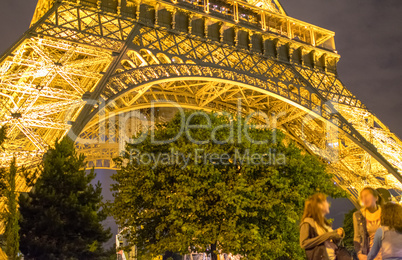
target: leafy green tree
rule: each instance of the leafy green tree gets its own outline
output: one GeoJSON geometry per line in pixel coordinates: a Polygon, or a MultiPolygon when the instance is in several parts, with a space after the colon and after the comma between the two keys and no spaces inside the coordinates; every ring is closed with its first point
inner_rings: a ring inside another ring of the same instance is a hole
{"type": "Polygon", "coordinates": [[[131,231],[126,233],[127,241],[137,246],[139,256],[145,259],[169,251],[185,254],[190,251],[206,252],[208,247],[224,253],[240,254],[250,259],[304,259],[304,254],[299,245],[299,229],[298,224],[306,198],[316,192],[324,192],[333,197],[344,195],[331,181],[332,175],[327,172],[325,165],[315,157],[304,153],[280,131],[274,131],[256,126],[227,114],[219,115],[215,114],[201,115],[186,111],[184,119],[179,114],[166,124],[155,126],[154,135],[144,132],[136,136],[136,140],[144,140],[127,144],[125,153],[116,160],[119,170],[113,176],[114,203],[110,203],[110,210],[120,227],[131,227],[131,231]],[[185,127],[183,133],[179,135],[184,120],[192,127],[185,127]],[[155,141],[170,140],[170,143],[155,144],[155,141]],[[257,159],[261,154],[265,158],[263,163],[257,159]],[[197,128],[193,125],[204,126],[197,128]]]}
{"type": "MultiPolygon", "coordinates": [[[[0,196],[3,197],[4,197],[5,192],[7,189],[6,177],[7,169],[5,168],[0,168],[0,196]]],[[[0,146],[3,151],[4,149],[3,145],[7,138],[7,133],[6,126],[2,126],[4,127],[0,127],[0,146]]]]}
{"type": "Polygon", "coordinates": [[[101,259],[105,253],[101,245],[111,237],[110,230],[105,230],[101,223],[107,216],[101,208],[102,204],[101,186],[99,182],[95,185],[90,184],[96,176],[93,170],[88,175],[85,171],[85,159],[83,155],[78,156],[75,150],[74,144],[69,138],[65,138],[61,141],[56,143],[54,148],[48,150],[43,159],[42,165],[39,170],[40,176],[32,190],[25,196],[21,196],[20,205],[21,218],[20,223],[21,228],[20,232],[21,242],[20,249],[26,259],[46,260],[57,259],[101,259]]]}
{"type": "Polygon", "coordinates": [[[358,211],[356,210],[358,209],[353,209],[347,213],[344,218],[343,226],[345,233],[345,237],[343,240],[344,245],[354,256],[356,260],[357,258],[356,253],[354,250],[354,241],[353,243],[354,238],[354,234],[353,217],[354,212],[358,211]]]}
{"type": "Polygon", "coordinates": [[[116,260],[117,256],[116,245],[115,243],[114,245],[109,248],[110,249],[105,250],[105,252],[102,256],[97,259],[102,260],[116,260]]]}
{"type": "MultiPolygon", "coordinates": [[[[13,260],[15,259],[19,259],[19,226],[18,221],[20,215],[18,209],[18,200],[19,194],[17,190],[16,184],[16,180],[18,176],[17,168],[16,164],[16,160],[17,159],[13,158],[9,168],[0,168],[0,198],[5,200],[5,207],[4,212],[1,212],[1,220],[5,225],[5,231],[2,237],[2,242],[4,250],[9,259],[13,260]]],[[[6,126],[0,127],[0,146],[4,151],[3,144],[7,138],[7,130],[6,126]]]]}
{"type": "Polygon", "coordinates": [[[5,224],[4,240],[5,248],[5,252],[8,257],[8,259],[12,260],[19,259],[19,230],[20,228],[18,223],[20,215],[18,209],[18,199],[19,195],[16,186],[17,172],[16,161],[14,157],[9,169],[1,169],[0,178],[2,188],[1,193],[5,200],[5,211],[3,212],[1,217],[5,224]]]}

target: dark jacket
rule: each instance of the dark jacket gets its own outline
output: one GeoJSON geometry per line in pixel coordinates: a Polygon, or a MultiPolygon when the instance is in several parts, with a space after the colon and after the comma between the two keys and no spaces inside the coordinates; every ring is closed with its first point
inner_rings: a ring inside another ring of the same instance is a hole
{"type": "Polygon", "coordinates": [[[328,260],[328,257],[325,245],[325,241],[332,239],[332,240],[337,241],[341,241],[342,237],[338,235],[336,231],[331,232],[318,236],[315,226],[315,221],[307,217],[300,226],[300,246],[305,250],[308,260],[328,260]]]}
{"type": "Polygon", "coordinates": [[[354,247],[357,254],[361,254],[368,255],[370,248],[370,243],[369,245],[370,240],[369,235],[367,230],[366,219],[362,213],[360,209],[353,214],[354,234],[354,247]]]}

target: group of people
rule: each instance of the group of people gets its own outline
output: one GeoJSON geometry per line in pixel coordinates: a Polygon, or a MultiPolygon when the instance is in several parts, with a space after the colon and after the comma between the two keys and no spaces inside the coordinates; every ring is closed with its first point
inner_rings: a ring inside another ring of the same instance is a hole
{"type": "MultiPolygon", "coordinates": [[[[363,206],[360,210],[356,211],[353,216],[354,232],[354,247],[359,260],[402,260],[402,206],[396,203],[390,202],[384,203],[384,199],[376,189],[369,187],[365,187],[360,193],[360,200],[363,206]]],[[[352,259],[348,251],[342,246],[342,241],[345,236],[345,231],[341,228],[333,230],[329,222],[325,217],[329,212],[330,206],[325,195],[321,193],[317,193],[309,198],[305,203],[305,207],[300,226],[300,245],[305,251],[309,260],[323,259],[324,260],[341,260],[352,259]]]]}

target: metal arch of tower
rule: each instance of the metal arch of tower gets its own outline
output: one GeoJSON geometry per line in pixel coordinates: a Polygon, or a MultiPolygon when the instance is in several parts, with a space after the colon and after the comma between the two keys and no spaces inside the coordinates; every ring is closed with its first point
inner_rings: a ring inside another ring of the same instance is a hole
{"type": "MultiPolygon", "coordinates": [[[[176,58],[185,62],[204,64],[210,68],[214,66],[231,68],[235,71],[250,75],[254,74],[264,77],[267,68],[271,68],[281,63],[289,63],[280,59],[280,55],[276,52],[275,62],[266,65],[265,71],[260,65],[268,62],[267,55],[260,55],[257,49],[255,55],[245,54],[234,49],[225,52],[228,46],[223,47],[203,42],[195,37],[179,35],[168,32],[169,28],[159,29],[165,25],[150,26],[149,22],[145,17],[142,21],[139,16],[137,21],[141,26],[140,31],[133,40],[130,51],[137,51],[136,55],[140,56],[141,49],[154,57],[146,62],[147,57],[143,57],[141,63],[133,66],[145,66],[144,72],[138,73],[142,75],[133,81],[136,85],[140,84],[139,78],[146,78],[145,74],[156,75],[156,79],[160,80],[166,74],[170,78],[174,78],[174,72],[181,70],[177,68],[167,72],[162,69],[158,72],[152,72],[151,64],[158,60],[158,53],[167,56],[171,61],[176,58]],[[237,62],[229,61],[229,56],[235,56],[237,62]]],[[[291,62],[293,66],[287,66],[277,69],[281,75],[288,73],[299,79],[294,82],[286,82],[287,86],[304,85],[299,82],[304,81],[305,87],[310,89],[310,94],[314,94],[320,97],[322,103],[327,102],[326,97],[337,103],[364,109],[364,107],[340,82],[335,75],[336,69],[330,66],[324,66],[320,69],[314,69],[304,66],[303,62],[291,62]],[[315,86],[311,83],[318,84],[315,86]]],[[[391,164],[377,152],[376,148],[340,115],[342,123],[341,129],[353,137],[354,142],[358,144],[377,161],[379,161],[386,170],[394,175],[392,183],[397,185],[397,190],[401,190],[398,184],[401,180],[399,174],[391,164]]],[[[110,90],[110,84],[105,87],[101,95],[102,99],[108,101],[107,92],[122,93],[124,88],[124,82],[113,82],[120,87],[110,90]]],[[[95,113],[95,109],[90,117],[85,113],[86,120],[78,120],[79,123],[72,128],[77,133],[81,132],[82,128],[95,113]]],[[[327,50],[318,57],[327,59],[323,63],[330,63],[339,57],[336,53],[329,54],[327,50]]],[[[119,79],[124,73],[123,65],[119,64],[119,68],[116,70],[119,75],[111,79],[110,82],[119,79]]],[[[356,189],[360,189],[362,185],[351,184],[357,188],[351,191],[356,197],[356,189]]],[[[271,80],[275,78],[274,71],[271,71],[271,80]]],[[[148,84],[146,90],[139,92],[143,94],[150,89],[148,84]]],[[[190,65],[184,65],[184,70],[189,70],[190,65]]],[[[220,42],[222,42],[223,34],[221,30],[220,42]]],[[[288,41],[284,45],[296,44],[288,41]]],[[[193,76],[183,73],[189,79],[193,76]]],[[[171,28],[175,25],[172,18],[171,28]]],[[[253,48],[253,43],[246,47],[253,48]]],[[[296,51],[289,47],[289,52],[296,51]]],[[[377,187],[385,184],[376,183],[377,187]]],[[[141,95],[137,95],[134,99],[138,99],[141,95]]],[[[259,88],[264,84],[260,82],[259,88]]],[[[302,48],[301,53],[306,52],[302,48]]],[[[147,83],[152,81],[148,78],[147,83]]]]}
{"type": "MultiPolygon", "coordinates": [[[[339,144],[341,160],[331,168],[336,174],[338,184],[355,196],[360,188],[367,184],[387,187],[401,193],[402,142],[352,94],[340,81],[336,72],[336,65],[339,58],[334,45],[334,33],[287,16],[284,11],[258,8],[252,4],[227,0],[219,7],[213,0],[194,1],[146,0],[141,1],[127,0],[74,0],[52,1],[40,0],[31,27],[23,37],[2,56],[0,62],[1,107],[0,116],[2,125],[7,124],[10,129],[10,141],[6,144],[7,152],[0,156],[1,165],[6,165],[14,154],[25,164],[35,165],[52,142],[68,133],[79,135],[96,135],[98,113],[103,103],[116,105],[109,112],[125,111],[123,103],[132,109],[140,109],[149,106],[149,101],[158,97],[174,100],[186,107],[216,110],[233,109],[233,97],[242,97],[249,110],[277,111],[284,108],[290,116],[280,123],[281,127],[307,151],[326,157],[319,147],[328,142],[322,122],[330,122],[340,128],[339,144]],[[309,120],[307,138],[300,130],[307,113],[316,119],[309,120]],[[337,105],[330,106],[329,101],[337,105]]],[[[89,157],[111,157],[117,146],[106,142],[98,145],[97,149],[87,150],[89,157]]],[[[19,183],[19,189],[25,190],[23,183],[19,183]]]]}
{"type": "MultiPolygon", "coordinates": [[[[216,67],[210,65],[205,67],[192,64],[162,64],[136,68],[115,76],[110,81],[104,94],[105,104],[101,107],[104,112],[102,117],[97,117],[98,111],[94,110],[89,118],[93,118],[92,122],[85,124],[87,129],[82,132],[94,134],[97,130],[87,130],[95,125],[104,123],[111,116],[115,123],[116,115],[151,106],[151,100],[156,101],[158,107],[170,107],[169,101],[179,103],[183,108],[200,109],[211,111],[236,111],[236,104],[237,98],[247,98],[250,102],[244,101],[246,107],[255,111],[276,112],[265,106],[269,102],[261,99],[271,97],[290,105],[297,112],[289,115],[290,119],[283,120],[278,124],[286,124],[282,121],[293,121],[308,114],[330,122],[343,131],[349,141],[359,145],[362,150],[379,160],[385,162],[384,158],[379,157],[368,149],[369,145],[362,145],[365,141],[363,137],[349,125],[345,119],[335,111],[329,107],[324,108],[326,101],[322,99],[318,100],[301,98],[292,98],[292,93],[289,89],[269,83],[269,79],[263,79],[216,67]],[[211,100],[210,92],[203,87],[198,89],[193,88],[187,92],[183,89],[191,89],[187,85],[179,90],[178,86],[153,87],[162,84],[168,85],[172,82],[182,81],[189,82],[196,81],[198,85],[203,86],[202,81],[206,83],[214,82],[210,87],[214,94],[217,86],[230,96],[230,99],[224,98],[222,93],[214,95],[211,100]],[[258,97],[258,102],[251,104],[254,97],[258,97]],[[215,103],[218,98],[221,104],[215,103]],[[116,105],[121,102],[120,106],[116,105]]],[[[339,180],[338,184],[344,186],[346,182],[349,185],[357,181],[342,174],[337,173],[339,180]]],[[[323,157],[329,156],[324,151],[314,147],[304,147],[309,151],[323,157]]],[[[298,134],[296,141],[301,140],[300,131],[291,131],[293,135],[298,134]]],[[[87,148],[84,153],[89,155],[94,147],[87,148]]],[[[386,164],[381,166],[392,171],[392,166],[386,164]]],[[[382,182],[375,185],[384,186],[382,182]]],[[[297,89],[303,89],[300,85],[297,89]]],[[[283,130],[290,132],[288,128],[283,130]]],[[[96,151],[97,157],[100,151],[96,151]]],[[[113,151],[116,156],[117,151],[113,151]]],[[[335,167],[340,165],[331,165],[335,167]]]]}

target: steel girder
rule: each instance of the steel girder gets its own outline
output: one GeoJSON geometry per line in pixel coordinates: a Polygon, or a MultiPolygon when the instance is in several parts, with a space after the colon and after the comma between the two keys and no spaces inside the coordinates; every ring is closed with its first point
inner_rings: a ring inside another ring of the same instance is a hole
{"type": "MultiPolygon", "coordinates": [[[[15,155],[20,163],[35,165],[51,143],[69,133],[87,139],[97,139],[101,128],[114,128],[109,123],[110,115],[122,113],[132,110],[149,108],[151,101],[174,101],[187,108],[213,111],[234,110],[240,97],[245,111],[285,112],[287,116],[277,124],[303,148],[328,160],[332,156],[323,148],[336,143],[339,147],[339,160],[330,167],[336,175],[338,184],[355,196],[363,185],[384,186],[401,193],[402,142],[344,86],[336,74],[336,63],[339,58],[333,47],[327,49],[325,43],[333,39],[333,33],[286,16],[283,12],[271,12],[245,4],[244,7],[259,15],[257,26],[232,15],[224,15],[184,1],[131,1],[112,9],[102,1],[40,1],[32,26],[0,59],[0,123],[9,126],[10,138],[0,159],[3,166],[15,155]],[[337,129],[338,137],[329,137],[327,122],[337,129]],[[197,24],[201,24],[202,30],[197,32],[197,24]],[[106,120],[105,126],[98,123],[106,120]]],[[[99,157],[101,167],[113,167],[112,163],[105,165],[116,154],[117,145],[108,141],[120,138],[116,135],[97,144],[78,144],[94,163],[99,157]]],[[[18,188],[26,190],[21,180],[18,188]]],[[[228,1],[237,9],[238,4],[228,1]]]]}
{"type": "MultiPolygon", "coordinates": [[[[391,189],[401,190],[400,182],[395,175],[389,174],[393,168],[359,132],[327,101],[314,92],[308,92],[307,83],[287,82],[286,86],[294,86],[290,88],[274,82],[267,78],[258,78],[248,75],[241,74],[236,71],[210,66],[203,66],[192,64],[168,64],[149,65],[117,74],[109,80],[102,97],[105,102],[101,107],[103,116],[97,116],[99,109],[94,109],[89,117],[92,121],[84,124],[89,129],[83,131],[87,135],[89,130],[95,137],[99,129],[92,129],[95,125],[111,116],[114,121],[116,116],[130,111],[150,107],[153,101],[159,107],[168,107],[173,106],[168,102],[174,102],[185,108],[202,109],[209,111],[236,111],[236,103],[238,99],[242,99],[242,105],[249,112],[264,110],[267,114],[285,112],[286,118],[278,122],[278,126],[285,131],[310,152],[330,161],[332,160],[326,145],[330,142],[339,144],[338,159],[330,165],[337,177],[337,183],[355,195],[367,182],[374,186],[385,186],[391,189]],[[330,141],[331,137],[327,136],[328,130],[328,125],[316,122],[317,120],[331,123],[339,136],[330,141]],[[369,178],[365,166],[361,163],[364,157],[369,158],[373,176],[381,179],[369,178]],[[303,91],[307,91],[303,97],[299,94],[303,91]],[[278,109],[278,103],[283,105],[278,109]],[[178,86],[179,82],[183,84],[178,86]]],[[[113,153],[118,155],[118,150],[113,153]]],[[[113,143],[118,142],[115,138],[113,143]]]]}

